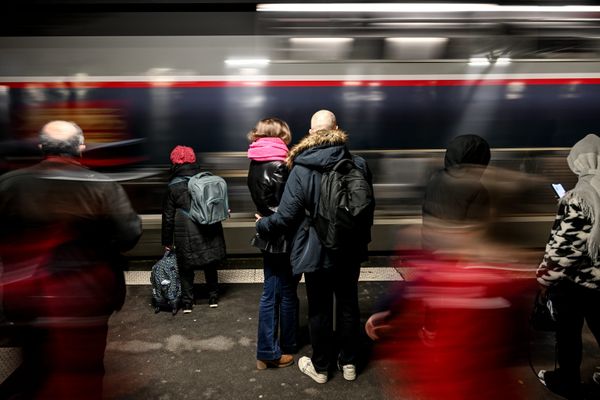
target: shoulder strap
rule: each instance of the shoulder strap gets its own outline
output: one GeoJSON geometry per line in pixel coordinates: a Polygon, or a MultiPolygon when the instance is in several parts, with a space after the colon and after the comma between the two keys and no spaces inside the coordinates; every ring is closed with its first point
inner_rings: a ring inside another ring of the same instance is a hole
{"type": "Polygon", "coordinates": [[[331,170],[336,172],[340,170],[344,165],[348,164],[353,167],[357,167],[356,166],[353,160],[348,158],[343,158],[335,164],[331,170]]]}
{"type": "Polygon", "coordinates": [[[188,176],[184,176],[180,177],[176,177],[169,182],[168,185],[170,186],[178,183],[185,182],[189,181],[190,177],[188,176]]]}
{"type": "Polygon", "coordinates": [[[207,176],[212,176],[214,175],[210,172],[208,171],[204,171],[202,172],[201,172],[194,176],[198,177],[196,178],[201,178],[207,176]]]}

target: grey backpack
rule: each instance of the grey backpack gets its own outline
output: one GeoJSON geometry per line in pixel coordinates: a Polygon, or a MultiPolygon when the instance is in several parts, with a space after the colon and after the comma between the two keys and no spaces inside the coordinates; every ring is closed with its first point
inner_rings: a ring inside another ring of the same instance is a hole
{"type": "Polygon", "coordinates": [[[205,225],[213,224],[227,219],[229,215],[229,211],[227,191],[227,186],[224,179],[209,172],[203,172],[191,177],[188,182],[188,188],[191,198],[191,205],[189,213],[189,218],[200,224],[205,225]]]}

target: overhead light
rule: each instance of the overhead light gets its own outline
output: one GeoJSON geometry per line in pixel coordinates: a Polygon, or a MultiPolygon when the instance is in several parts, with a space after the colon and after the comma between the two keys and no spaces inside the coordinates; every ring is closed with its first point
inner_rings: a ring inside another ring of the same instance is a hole
{"type": "Polygon", "coordinates": [[[417,3],[317,3],[310,4],[301,3],[274,3],[270,4],[258,4],[256,10],[260,12],[319,12],[323,13],[328,12],[355,12],[378,13],[388,12],[409,13],[414,13],[433,12],[437,13],[450,12],[504,12],[545,13],[549,12],[572,13],[577,13],[600,12],[600,6],[503,6],[495,4],[476,3],[472,4],[426,3],[421,4],[417,3]]]}
{"type": "Polygon", "coordinates": [[[447,42],[449,38],[435,37],[389,37],[384,39],[386,42],[402,44],[439,44],[447,42]]]}
{"type": "Polygon", "coordinates": [[[288,39],[291,43],[302,44],[302,43],[307,44],[307,43],[314,44],[336,44],[349,43],[354,41],[354,38],[331,37],[296,37],[288,39]]]}
{"type": "Polygon", "coordinates": [[[496,65],[507,65],[511,63],[511,59],[507,57],[499,57],[495,62],[496,65]]]}
{"type": "Polygon", "coordinates": [[[270,59],[250,58],[247,59],[241,58],[237,59],[226,59],[224,63],[228,66],[237,67],[252,67],[265,66],[270,63],[270,59]]]}
{"type": "Polygon", "coordinates": [[[280,3],[272,4],[257,4],[257,11],[262,12],[462,12],[485,11],[496,6],[492,4],[423,4],[409,3],[405,4],[383,3],[321,3],[317,4],[295,3],[282,4],[280,3]]]}
{"type": "Polygon", "coordinates": [[[490,64],[489,60],[487,58],[483,57],[472,57],[474,58],[470,58],[469,61],[468,65],[475,66],[486,66],[490,64]]]}

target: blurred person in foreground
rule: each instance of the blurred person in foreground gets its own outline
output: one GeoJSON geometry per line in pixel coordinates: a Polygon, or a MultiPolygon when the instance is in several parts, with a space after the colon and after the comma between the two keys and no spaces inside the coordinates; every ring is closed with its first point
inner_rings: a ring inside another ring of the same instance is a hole
{"type": "Polygon", "coordinates": [[[325,247],[314,230],[314,218],[321,193],[321,179],[324,173],[343,159],[351,159],[371,186],[371,175],[365,160],[350,153],[347,147],[348,136],[338,128],[335,116],[331,111],[321,110],[312,115],[310,132],[289,153],[288,166],[291,170],[277,213],[257,219],[256,228],[260,235],[270,235],[294,232],[291,254],[294,275],[305,274],[308,305],[310,338],[313,352],[312,357],[301,357],[298,362],[299,369],[318,383],[326,383],[335,347],[333,331],[333,297],[335,293],[340,352],[337,356],[337,364],[345,380],[355,380],[360,331],[360,318],[358,300],[358,283],[361,262],[366,260],[373,213],[371,208],[369,226],[362,231],[354,232],[355,243],[353,247],[335,251],[325,247]]]}
{"type": "Polygon", "coordinates": [[[183,313],[187,314],[192,312],[194,301],[193,282],[196,269],[203,269],[208,290],[210,308],[218,308],[218,268],[220,264],[226,257],[226,245],[221,222],[205,225],[194,222],[188,214],[191,207],[191,196],[188,186],[189,178],[201,172],[196,160],[194,151],[191,147],[183,146],[177,146],[170,152],[171,168],[169,181],[163,202],[162,223],[161,233],[163,245],[168,252],[174,248],[176,256],[181,281],[183,313]]]}
{"type": "Polygon", "coordinates": [[[582,359],[582,328],[585,321],[598,343],[600,343],[600,256],[600,145],[600,137],[590,134],[575,144],[567,157],[568,166],[578,177],[577,185],[560,199],[558,212],[545,250],[545,254],[537,272],[537,280],[544,295],[551,291],[557,326],[556,333],[558,369],[551,371],[540,370],[538,377],[550,390],[569,399],[583,399],[580,371],[582,359]]]}
{"type": "Polygon", "coordinates": [[[490,159],[490,147],[484,139],[476,135],[463,135],[455,138],[449,143],[445,156],[445,168],[435,173],[427,186],[423,204],[422,249],[398,252],[408,276],[407,280],[395,286],[379,312],[370,317],[364,328],[371,339],[380,341],[377,347],[378,353],[392,360],[397,368],[389,368],[393,384],[389,389],[395,395],[403,395],[430,400],[443,398],[461,400],[490,399],[498,400],[525,398],[519,392],[518,380],[509,371],[509,367],[516,357],[523,354],[523,332],[526,327],[527,310],[520,305],[526,280],[515,281],[504,264],[489,263],[484,247],[485,234],[490,212],[490,200],[487,190],[480,181],[490,159]]]}
{"type": "MultiPolygon", "coordinates": [[[[285,367],[294,363],[292,354],[297,351],[298,306],[297,287],[300,275],[294,276],[290,265],[289,240],[284,233],[276,236],[254,237],[253,244],[261,250],[263,257],[264,284],[259,306],[257,349],[257,369],[264,369],[268,367],[285,367]]],[[[291,140],[291,133],[287,123],[277,118],[267,118],[258,122],[256,126],[248,135],[250,142],[247,158],[251,159],[247,182],[252,198],[260,216],[268,216],[277,211],[289,173],[285,163],[288,153],[287,145],[291,140]]]]}
{"type": "Polygon", "coordinates": [[[34,166],[10,172],[0,177],[0,255],[3,266],[2,284],[4,292],[4,308],[7,318],[22,327],[23,363],[18,373],[17,384],[24,398],[45,399],[102,399],[103,361],[110,315],[122,307],[125,297],[125,284],[120,253],[133,247],[141,235],[141,220],[132,208],[127,195],[118,183],[81,165],[79,159],[85,147],[83,132],[76,124],[64,121],[51,121],[40,130],[40,148],[46,159],[34,166]]]}
{"type": "Polygon", "coordinates": [[[490,197],[487,189],[480,181],[490,161],[491,154],[489,145],[486,140],[477,135],[462,135],[453,139],[448,145],[444,159],[444,168],[434,173],[426,188],[422,209],[423,222],[422,233],[422,244],[424,249],[436,252],[447,252],[462,249],[468,250],[468,246],[456,246],[456,239],[465,240],[471,237],[481,236],[482,231],[486,228],[490,218],[490,197]]]}

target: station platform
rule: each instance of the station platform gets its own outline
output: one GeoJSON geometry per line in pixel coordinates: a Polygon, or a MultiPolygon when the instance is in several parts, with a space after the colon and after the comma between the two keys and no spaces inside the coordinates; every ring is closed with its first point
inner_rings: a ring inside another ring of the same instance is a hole
{"type": "MultiPolygon", "coordinates": [[[[389,360],[374,358],[376,347],[364,333],[361,342],[361,363],[356,381],[345,381],[339,372],[333,373],[326,384],[318,384],[300,372],[296,362],[301,356],[310,355],[305,285],[301,283],[298,290],[300,301],[300,349],[291,367],[257,371],[255,354],[258,307],[262,286],[260,282],[239,283],[228,282],[227,275],[221,271],[221,294],[218,308],[209,308],[207,295],[202,284],[196,285],[197,304],[191,314],[178,313],[175,317],[165,311],[155,315],[150,304],[151,290],[149,284],[134,281],[147,271],[132,271],[139,276],[128,275],[127,299],[122,310],[111,317],[105,360],[106,374],[104,384],[106,399],[130,400],[225,399],[277,399],[386,400],[397,399],[418,400],[418,398],[390,392],[390,387],[401,388],[403,384],[401,376],[389,373],[393,365],[389,360]]],[[[403,277],[394,269],[388,267],[387,278],[359,281],[359,302],[363,324],[376,308],[379,301],[403,277]]],[[[523,399],[553,400],[562,398],[551,393],[540,384],[526,358],[513,368],[514,384],[523,399]]],[[[532,348],[531,361],[536,369],[552,369],[554,365],[554,342],[552,333],[536,333],[532,348]]],[[[600,352],[591,335],[587,333],[584,341],[586,352],[582,375],[589,383],[595,366],[600,364],[600,352]]],[[[363,270],[363,276],[384,272],[363,270]]],[[[197,281],[202,282],[202,273],[197,271],[197,281]]],[[[254,276],[261,275],[255,269],[254,276]]]]}

